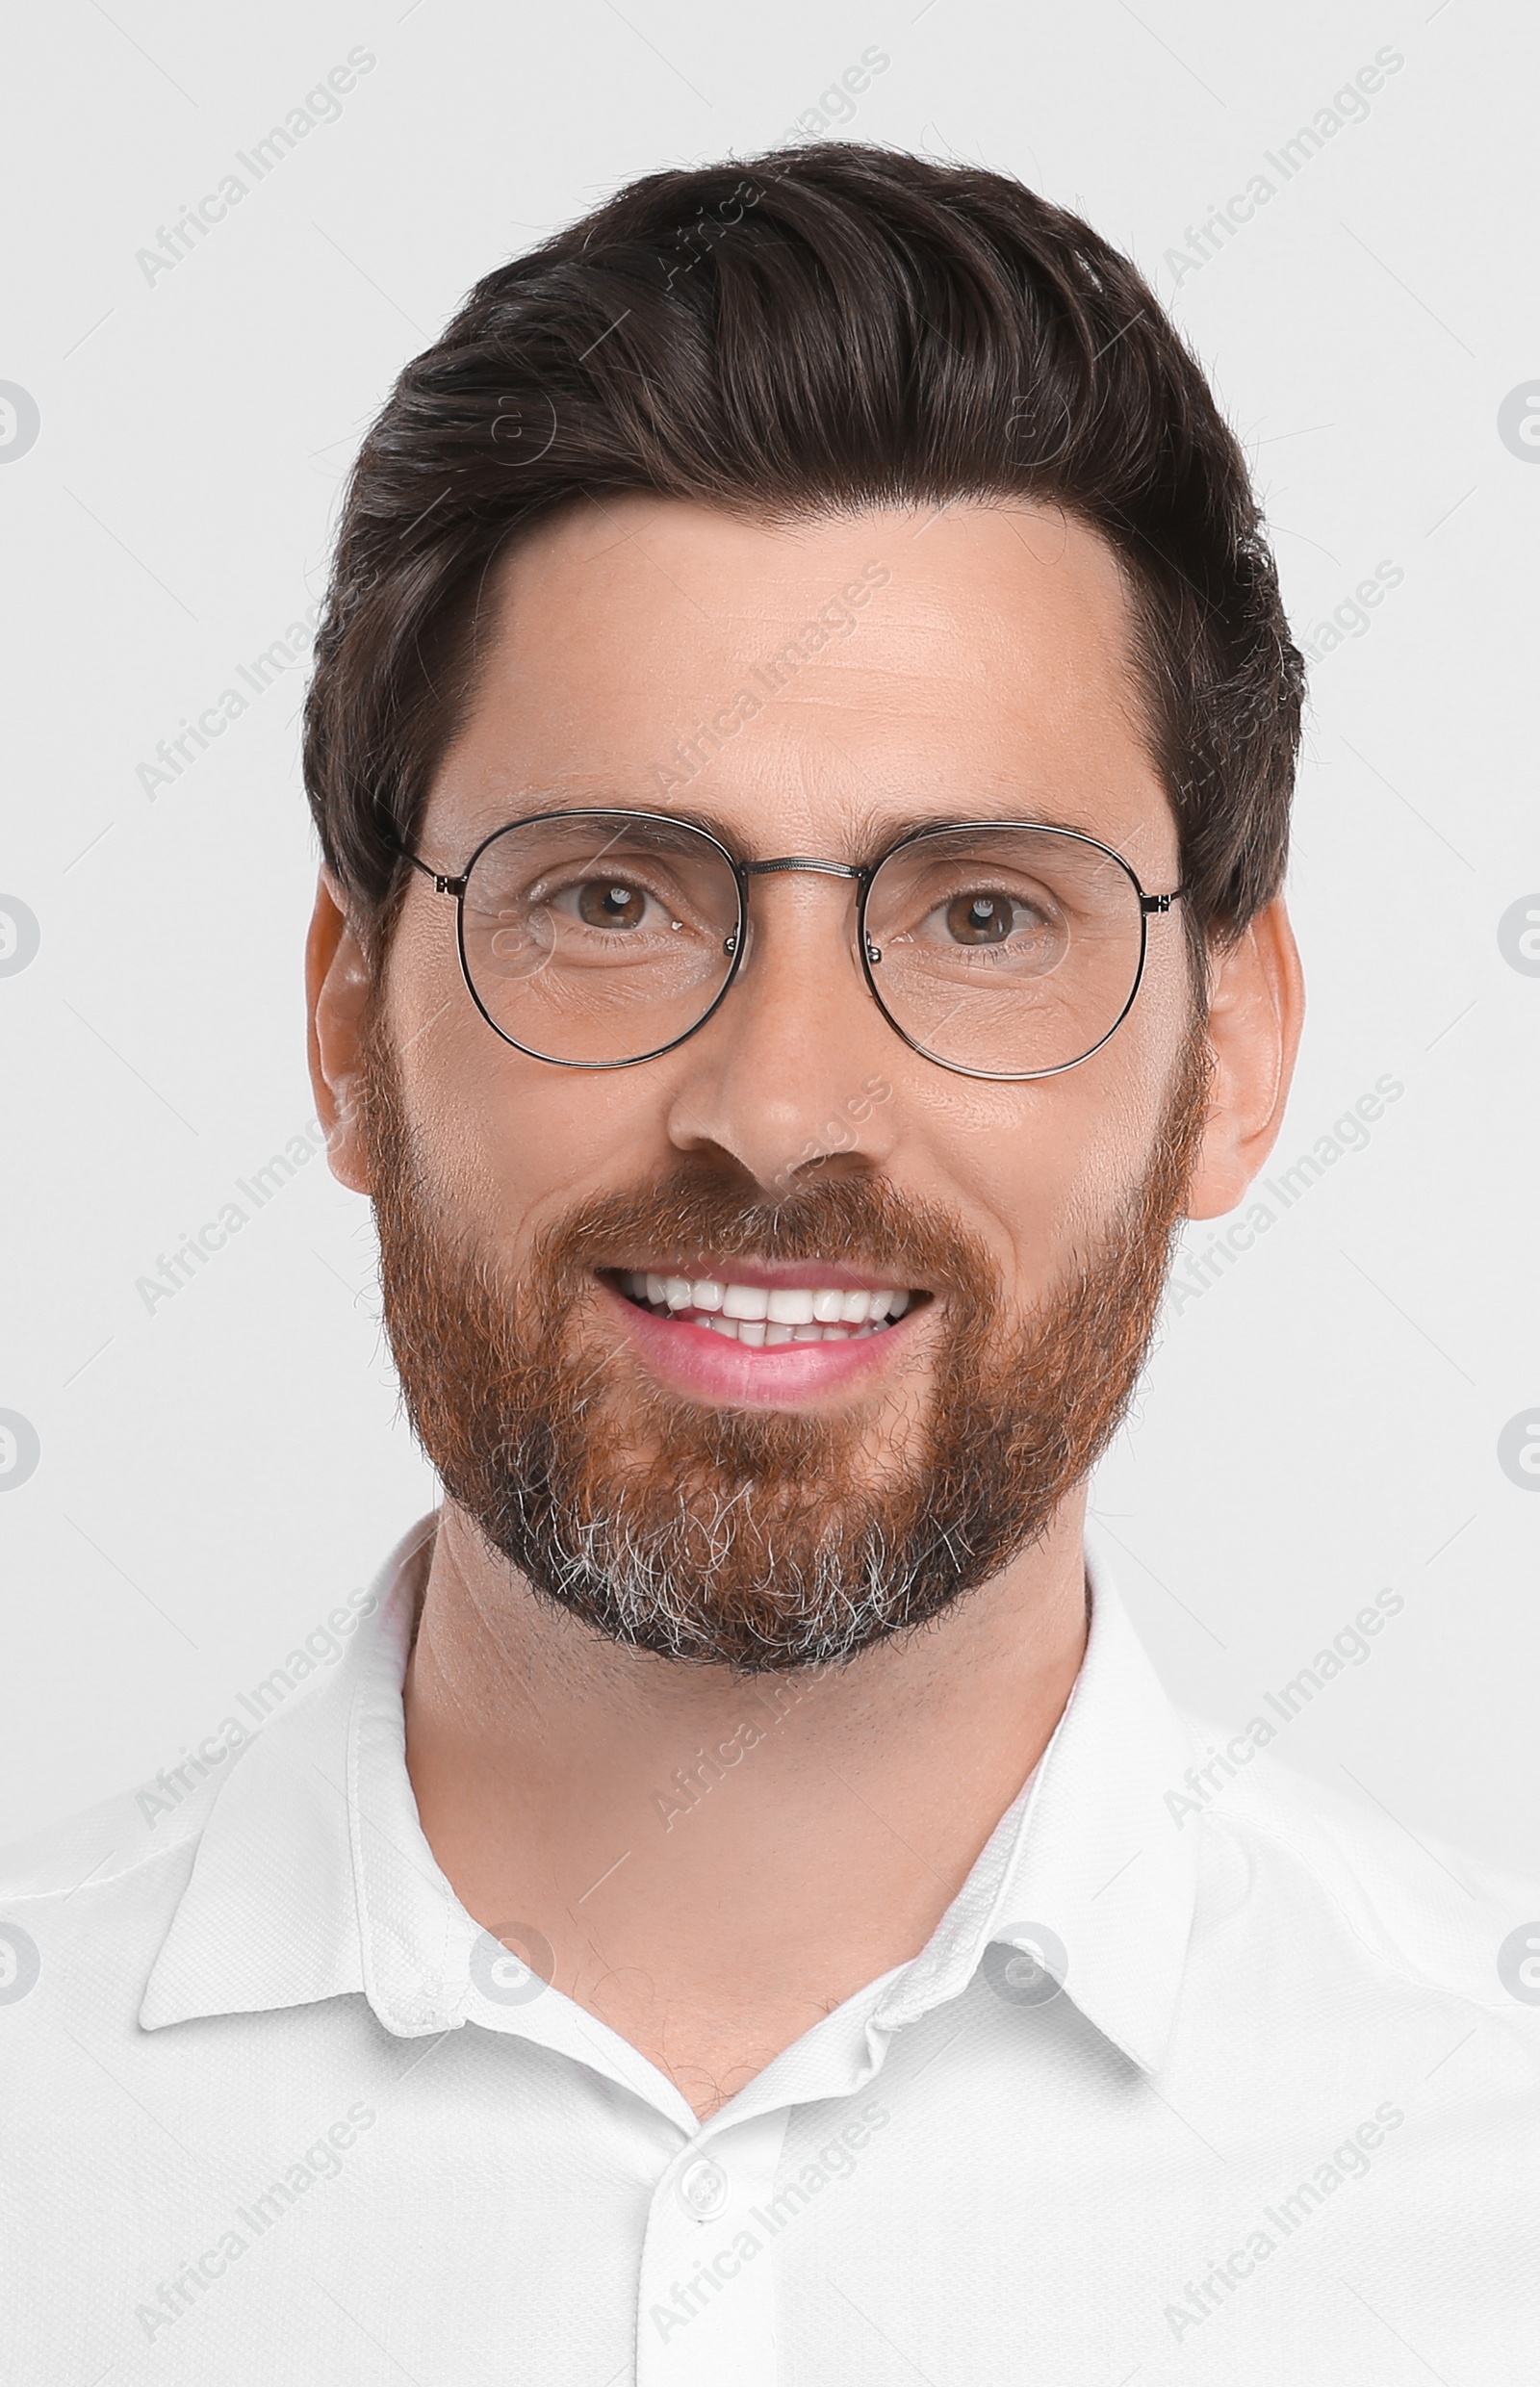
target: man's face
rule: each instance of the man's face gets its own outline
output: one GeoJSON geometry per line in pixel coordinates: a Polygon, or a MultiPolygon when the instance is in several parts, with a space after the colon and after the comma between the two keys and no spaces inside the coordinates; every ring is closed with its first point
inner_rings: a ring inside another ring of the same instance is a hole
{"type": "MultiPolygon", "coordinates": [[[[860,972],[852,882],[793,873],[754,880],[748,960],[714,1016],[680,1047],[631,1068],[571,1069],[526,1056],[493,1033],[461,982],[450,902],[414,876],[371,1018],[361,1132],[379,1221],[388,1323],[414,1419],[451,1496],[537,1587],[617,1638],[679,1656],[759,1666],[838,1657],[940,1611],[1043,1531],[1113,1430],[1138,1372],[1202,1120],[1205,1061],[1178,913],[1154,920],[1142,989],[1118,1034],[1079,1066],[1035,1082],[989,1082],[950,1072],[909,1048],[878,1012],[860,972]],[[760,1339],[720,1330],[757,1293],[820,1295],[814,1319],[760,1339]],[[655,1280],[748,1290],[670,1309],[655,1280]],[[834,1292],[895,1295],[864,1319],[828,1317],[834,1292]]],[[[487,834],[523,814],[614,806],[705,817],[743,860],[801,855],[864,864],[917,819],[1036,819],[1088,832],[1122,855],[1149,890],[1179,881],[1176,829],[1144,738],[1131,664],[1128,599],[1109,548],[1052,510],[1023,505],[876,512],[795,528],[740,523],[697,505],[635,497],[579,508],[519,546],[487,594],[475,700],[435,780],[417,847],[434,870],[454,874],[487,834]]]]}

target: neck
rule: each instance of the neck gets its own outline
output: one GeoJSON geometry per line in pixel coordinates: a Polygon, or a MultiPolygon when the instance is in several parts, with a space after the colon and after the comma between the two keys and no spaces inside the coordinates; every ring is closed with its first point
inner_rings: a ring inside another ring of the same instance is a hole
{"type": "Polygon", "coordinates": [[[645,2052],[703,2115],[712,2111],[823,2015],[923,1948],[996,1825],[1037,1763],[1062,1713],[1085,1652],[1083,1494],[1074,1496],[1032,1551],[929,1628],[875,1647],[842,1666],[752,1676],[672,1661],[612,1645],[535,1595],[448,1502],[440,1521],[405,1687],[408,1766],[425,1835],[462,1905],[495,1936],[516,1918],[551,1942],[556,1986],[645,2052]]]}

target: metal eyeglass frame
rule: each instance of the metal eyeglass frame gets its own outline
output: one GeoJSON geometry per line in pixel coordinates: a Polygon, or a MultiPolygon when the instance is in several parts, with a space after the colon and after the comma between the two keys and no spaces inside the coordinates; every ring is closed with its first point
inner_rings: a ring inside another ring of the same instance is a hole
{"type": "Polygon", "coordinates": [[[713,1016],[735,983],[747,947],[749,881],[757,876],[807,872],[856,882],[860,890],[857,930],[859,954],[868,988],[886,1023],[915,1054],[954,1073],[998,1082],[1024,1082],[1053,1076],[1079,1065],[1102,1048],[1127,1018],[1142,985],[1147,955],[1147,926],[1150,916],[1166,913],[1190,889],[1184,885],[1163,895],[1146,892],[1128,861],[1098,838],[1050,823],[1011,819],[938,821],[907,832],[870,864],[858,866],[821,858],[790,856],[744,863],[699,823],[673,815],[628,808],[563,808],[505,822],[481,840],[458,874],[438,874],[400,839],[392,840],[402,857],[431,881],[436,891],[455,898],[457,946],[464,982],[479,1013],[500,1038],[521,1052],[555,1066],[590,1070],[630,1067],[666,1055],[697,1033],[713,1016]],[[574,818],[641,822],[688,832],[713,848],[730,869],[737,890],[738,917],[734,932],[723,944],[732,962],[719,991],[698,1020],[667,1043],[649,1052],[615,1062],[567,1061],[522,1044],[494,1019],[476,988],[465,946],[465,898],[471,876],[483,852],[512,831],[553,820],[574,818]],[[873,882],[886,863],[911,845],[937,834],[1028,830],[1075,839],[1103,853],[1124,873],[1139,903],[1141,949],[1132,986],[1120,1013],[1097,1041],[1073,1060],[1033,1071],[987,1071],[939,1058],[908,1033],[889,1013],[872,971],[882,953],[866,936],[866,907],[873,882]]]}

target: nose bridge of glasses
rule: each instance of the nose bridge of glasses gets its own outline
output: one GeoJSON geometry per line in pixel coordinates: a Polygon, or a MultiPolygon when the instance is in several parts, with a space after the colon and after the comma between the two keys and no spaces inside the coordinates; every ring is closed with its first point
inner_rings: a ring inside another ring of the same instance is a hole
{"type": "MultiPolygon", "coordinates": [[[[792,855],[739,864],[740,882],[746,899],[750,881],[756,878],[805,875],[835,879],[853,886],[858,896],[862,895],[873,875],[872,869],[816,857],[792,855]]],[[[742,959],[746,962],[756,941],[754,912],[745,901],[744,911],[745,945],[742,959]]],[[[812,916],[809,912],[807,916],[809,926],[812,916]]]]}
{"type": "Polygon", "coordinates": [[[799,856],[790,856],[743,864],[745,877],[776,874],[808,873],[827,875],[860,883],[870,875],[866,869],[824,859],[799,856]]]}

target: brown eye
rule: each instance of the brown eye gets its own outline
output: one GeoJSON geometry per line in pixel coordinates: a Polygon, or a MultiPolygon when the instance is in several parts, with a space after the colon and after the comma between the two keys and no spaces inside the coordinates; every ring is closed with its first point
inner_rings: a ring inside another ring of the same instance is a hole
{"type": "Polygon", "coordinates": [[[947,907],[945,917],[948,933],[958,943],[971,945],[995,944],[1003,941],[1011,933],[1014,907],[1008,897],[983,890],[956,896],[947,907]]]}
{"type": "Polygon", "coordinates": [[[599,928],[635,928],[644,918],[648,899],[644,891],[624,884],[607,884],[592,881],[583,884],[578,893],[578,913],[586,924],[599,928]]]}

